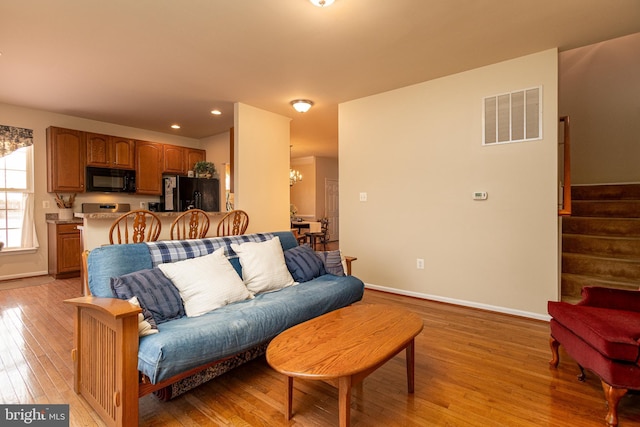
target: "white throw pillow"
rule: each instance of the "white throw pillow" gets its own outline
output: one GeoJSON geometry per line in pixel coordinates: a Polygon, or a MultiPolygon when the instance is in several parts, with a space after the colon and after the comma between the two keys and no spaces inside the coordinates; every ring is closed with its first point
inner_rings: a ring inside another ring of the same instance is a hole
{"type": "Polygon", "coordinates": [[[294,285],[294,280],[286,266],[284,255],[280,242],[279,237],[275,236],[273,239],[262,242],[248,242],[241,244],[232,243],[231,247],[238,255],[242,268],[242,272],[244,283],[250,292],[255,293],[253,294],[278,290],[282,288],[294,285]]]}
{"type": "MultiPolygon", "coordinates": [[[[159,332],[158,329],[154,329],[149,322],[145,320],[144,315],[142,313],[138,313],[138,329],[139,337],[154,334],[159,332]]],[[[133,296],[128,302],[140,308],[140,304],[136,296],[133,296]]]]}
{"type": "Polygon", "coordinates": [[[185,312],[188,317],[196,317],[233,302],[252,298],[251,294],[244,285],[242,280],[224,254],[224,248],[220,248],[211,254],[172,263],[161,264],[157,266],[177,287],[184,304],[185,312]]]}

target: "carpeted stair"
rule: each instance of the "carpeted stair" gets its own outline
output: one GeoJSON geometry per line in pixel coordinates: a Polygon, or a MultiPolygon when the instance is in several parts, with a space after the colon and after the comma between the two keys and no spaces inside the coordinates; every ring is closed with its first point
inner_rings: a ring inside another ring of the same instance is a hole
{"type": "Polygon", "coordinates": [[[571,300],[579,298],[582,287],[592,285],[628,289],[640,289],[640,184],[578,186],[572,187],[572,215],[562,219],[562,280],[561,287],[563,300],[571,300]]]}

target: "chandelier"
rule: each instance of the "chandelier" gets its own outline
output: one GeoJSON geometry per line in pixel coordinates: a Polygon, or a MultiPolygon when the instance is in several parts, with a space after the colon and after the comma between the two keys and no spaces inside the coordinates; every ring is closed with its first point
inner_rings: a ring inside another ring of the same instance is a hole
{"type": "Polygon", "coordinates": [[[303,177],[302,175],[298,170],[290,169],[290,187],[294,185],[295,183],[300,182],[302,181],[303,177]]]}

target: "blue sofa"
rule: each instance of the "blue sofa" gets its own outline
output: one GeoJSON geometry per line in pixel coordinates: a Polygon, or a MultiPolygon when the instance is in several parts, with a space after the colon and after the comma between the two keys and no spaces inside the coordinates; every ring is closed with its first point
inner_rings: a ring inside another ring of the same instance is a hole
{"type": "Polygon", "coordinates": [[[138,398],[152,392],[164,399],[170,398],[263,353],[269,341],[283,331],[297,324],[358,301],[363,297],[364,283],[351,275],[339,276],[324,274],[311,280],[272,292],[256,294],[255,298],[229,304],[197,317],[181,317],[158,325],[159,333],[138,338],[138,313],[142,310],[124,300],[115,298],[110,282],[112,278],[151,268],[160,264],[206,255],[221,247],[225,247],[225,254],[241,278],[242,266],[231,247],[231,243],[258,242],[278,237],[284,252],[299,244],[290,231],[192,240],[104,246],[83,255],[85,262],[85,297],[65,301],[76,306],[76,329],[73,356],[75,364],[75,390],[87,400],[109,425],[138,425],[138,398]]]}

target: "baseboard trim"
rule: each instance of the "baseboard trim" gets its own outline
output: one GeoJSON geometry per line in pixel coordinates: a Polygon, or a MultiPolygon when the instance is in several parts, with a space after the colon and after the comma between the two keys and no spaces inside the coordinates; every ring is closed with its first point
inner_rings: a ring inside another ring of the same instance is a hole
{"type": "Polygon", "coordinates": [[[24,273],[11,275],[0,276],[0,281],[9,280],[19,279],[38,276],[49,275],[48,271],[45,270],[45,271],[24,273]]]}
{"type": "Polygon", "coordinates": [[[546,315],[503,307],[479,303],[471,301],[455,299],[451,298],[409,291],[381,286],[365,283],[365,288],[395,294],[417,298],[421,299],[430,300],[479,309],[522,317],[545,321],[549,321],[551,317],[546,315]]]}

